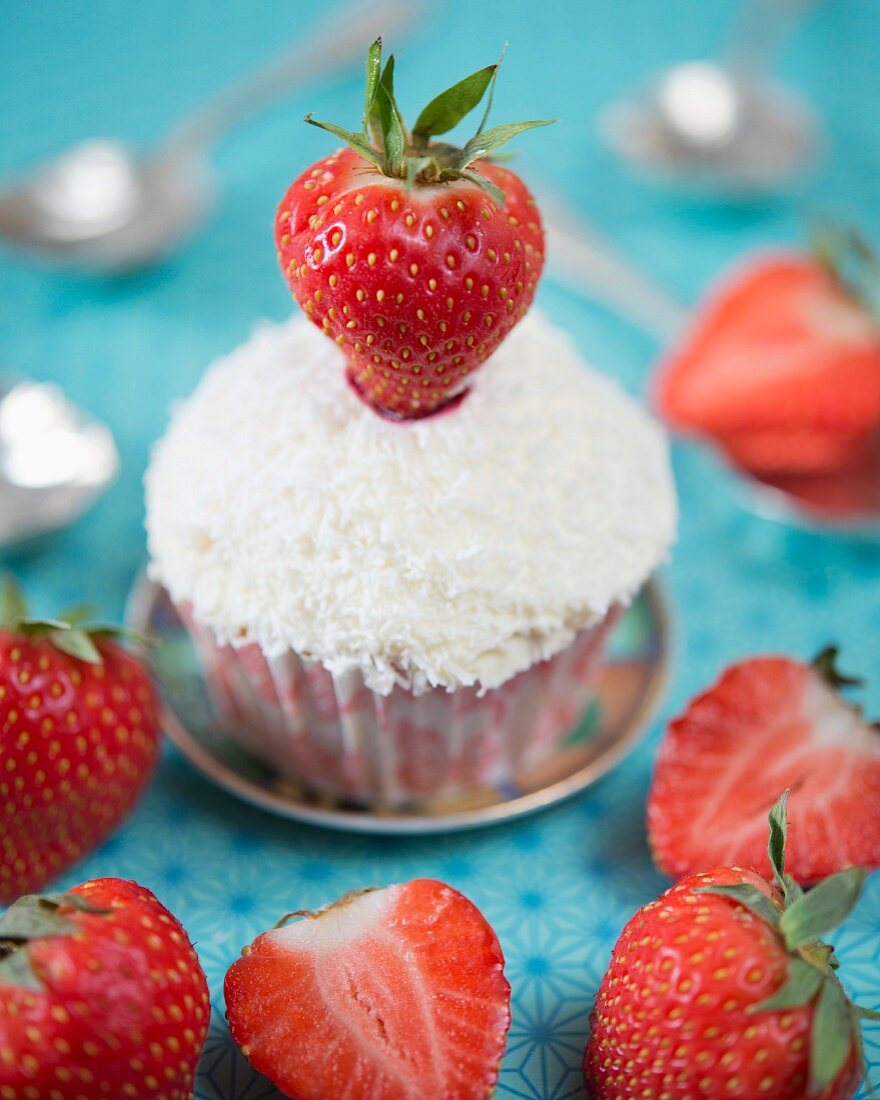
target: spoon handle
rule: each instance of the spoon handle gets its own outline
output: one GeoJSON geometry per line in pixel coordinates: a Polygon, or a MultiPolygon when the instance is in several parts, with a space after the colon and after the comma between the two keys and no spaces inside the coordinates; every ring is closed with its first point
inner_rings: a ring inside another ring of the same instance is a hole
{"type": "Polygon", "coordinates": [[[590,296],[665,346],[675,341],[687,326],[690,310],[648,277],[643,274],[587,223],[579,212],[575,212],[555,196],[549,196],[539,188],[538,199],[544,217],[549,269],[563,282],[588,292],[590,296]]]}
{"type": "Polygon", "coordinates": [[[750,78],[759,77],[769,73],[799,21],[816,0],[745,0],[729,40],[722,54],[725,65],[731,71],[750,78]]]}
{"type": "Polygon", "coordinates": [[[379,33],[396,36],[413,25],[423,13],[422,4],[415,0],[354,0],[341,8],[336,8],[292,44],[287,50],[247,77],[220,92],[178,122],[163,143],[165,152],[173,151],[190,152],[195,147],[205,148],[215,143],[224,133],[276,100],[317,79],[331,74],[366,56],[367,48],[379,33]]]}

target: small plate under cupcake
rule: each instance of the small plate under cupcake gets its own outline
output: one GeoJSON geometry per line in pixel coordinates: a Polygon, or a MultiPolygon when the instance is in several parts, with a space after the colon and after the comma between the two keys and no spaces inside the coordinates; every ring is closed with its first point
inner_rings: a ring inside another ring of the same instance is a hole
{"type": "Polygon", "coordinates": [[[618,764],[645,735],[662,696],[671,646],[665,600],[656,582],[649,582],[614,627],[592,700],[550,757],[516,775],[512,781],[476,788],[466,795],[436,796],[420,804],[391,808],[361,806],[310,794],[243,747],[239,736],[216,717],[192,639],[165,590],[142,576],[131,594],[128,619],[135,629],[149,634],[157,642],[153,658],[165,700],[165,728],[172,743],[199,772],[228,792],[281,817],[325,827],[367,833],[400,834],[428,834],[490,825],[541,810],[586,790],[618,764]]]}

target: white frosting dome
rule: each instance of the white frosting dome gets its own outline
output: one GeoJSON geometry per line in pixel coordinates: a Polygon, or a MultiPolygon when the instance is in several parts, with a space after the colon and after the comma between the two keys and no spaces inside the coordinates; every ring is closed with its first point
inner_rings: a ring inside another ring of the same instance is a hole
{"type": "Polygon", "coordinates": [[[334,344],[303,318],[260,328],[248,342],[209,369],[194,394],[177,409],[147,473],[147,524],[153,574],[224,642],[257,641],[271,657],[290,647],[339,673],[360,668],[372,689],[386,694],[397,682],[418,691],[429,685],[496,687],[521,670],[565,648],[578,630],[601,618],[613,603],[628,601],[667,552],[674,537],[675,501],[664,436],[652,420],[610,380],[587,369],[566,336],[533,309],[474,377],[472,392],[453,410],[419,421],[398,424],[376,414],[356,397],[344,379],[343,359],[334,344]]]}

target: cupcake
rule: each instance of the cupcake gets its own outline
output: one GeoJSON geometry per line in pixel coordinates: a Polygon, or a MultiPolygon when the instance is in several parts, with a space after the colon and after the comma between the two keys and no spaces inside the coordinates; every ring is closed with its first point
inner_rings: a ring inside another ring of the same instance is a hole
{"type": "MultiPolygon", "coordinates": [[[[192,633],[220,716],[248,749],[312,793],[371,806],[401,807],[507,782],[553,753],[588,705],[611,625],[667,553],[674,537],[675,503],[664,436],[650,418],[612,382],[586,367],[569,338],[530,305],[543,260],[541,221],[524,185],[510,171],[431,141],[463,102],[459,94],[449,109],[427,107],[408,138],[424,179],[384,159],[375,164],[361,135],[348,135],[357,149],[339,152],[302,174],[278,208],[277,237],[282,266],[306,316],[259,328],[248,342],[209,369],[194,394],[177,409],[147,472],[147,524],[152,576],[166,587],[192,633]]],[[[394,146],[394,112],[383,112],[375,152],[394,146]]],[[[372,95],[389,100],[389,88],[379,81],[372,95]]]]}

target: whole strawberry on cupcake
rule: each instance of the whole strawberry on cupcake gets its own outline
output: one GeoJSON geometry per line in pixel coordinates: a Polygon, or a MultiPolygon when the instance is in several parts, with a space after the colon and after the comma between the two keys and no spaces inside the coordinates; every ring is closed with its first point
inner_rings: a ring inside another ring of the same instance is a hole
{"type": "Polygon", "coordinates": [[[534,200],[517,174],[485,158],[523,131],[549,123],[531,120],[487,129],[488,107],[475,134],[462,148],[433,140],[453,129],[489,93],[490,104],[499,66],[493,64],[468,76],[428,103],[408,133],[394,98],[394,57],[382,67],[380,39],[369,49],[363,131],[353,132],[306,117],[348,144],[304,172],[289,188],[277,211],[276,232],[279,259],[294,296],[306,315],[342,347],[350,380],[366,401],[381,411],[408,418],[432,413],[463,389],[470,374],[484,362],[526,312],[534,296],[544,259],[544,237],[534,200]]]}
{"type": "Polygon", "coordinates": [[[383,63],[379,40],[369,50],[362,129],[316,123],[346,144],[299,174],[281,199],[275,225],[279,264],[305,317],[262,328],[231,356],[213,365],[157,446],[147,477],[147,522],[153,576],[168,589],[197,645],[217,709],[245,746],[311,792],[373,806],[406,807],[512,782],[553,754],[586,710],[614,620],[666,556],[674,536],[675,502],[664,436],[652,420],[612,382],[586,367],[570,339],[531,306],[545,259],[540,213],[520,177],[490,158],[511,138],[546,123],[535,121],[489,127],[487,106],[472,138],[456,146],[445,138],[485,98],[491,106],[498,66],[481,68],[430,101],[408,130],[395,100],[393,57],[383,63]]]}

